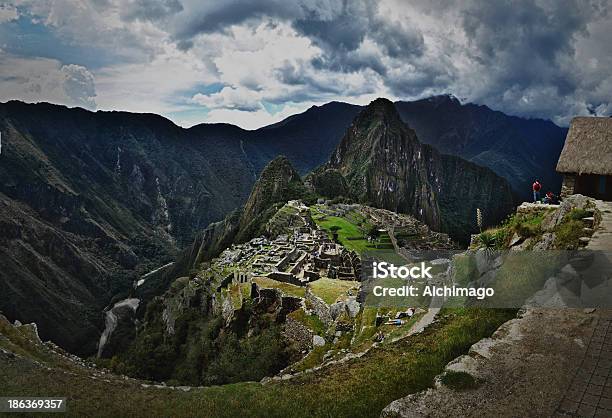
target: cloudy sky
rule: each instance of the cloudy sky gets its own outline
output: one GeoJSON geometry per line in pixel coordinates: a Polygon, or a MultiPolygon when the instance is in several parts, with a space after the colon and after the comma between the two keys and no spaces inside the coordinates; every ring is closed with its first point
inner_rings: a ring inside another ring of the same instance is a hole
{"type": "Polygon", "coordinates": [[[15,98],[31,102],[46,101],[91,109],[111,109],[159,113],[186,127],[201,122],[225,121],[251,129],[277,121],[289,115],[332,100],[363,104],[379,96],[408,100],[446,93],[516,115],[548,118],[564,126],[576,114],[612,115],[612,0],[410,0],[232,0],[216,1],[186,0],[6,0],[0,4],[0,102],[15,98]]]}

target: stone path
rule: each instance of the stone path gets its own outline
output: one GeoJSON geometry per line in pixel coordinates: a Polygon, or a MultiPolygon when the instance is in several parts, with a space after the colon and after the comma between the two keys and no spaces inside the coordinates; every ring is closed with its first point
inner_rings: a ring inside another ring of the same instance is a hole
{"type": "Polygon", "coordinates": [[[383,410],[381,417],[394,418],[497,417],[550,417],[555,413],[583,358],[595,324],[595,314],[588,314],[581,310],[541,308],[527,310],[522,317],[506,322],[491,337],[480,341],[471,348],[468,354],[460,357],[448,365],[446,369],[467,372],[481,382],[477,388],[464,391],[457,391],[442,385],[394,401],[383,410]]]}
{"type": "MultiPolygon", "coordinates": [[[[556,412],[557,416],[598,417],[612,417],[612,312],[605,310],[599,312],[596,325],[590,340],[585,356],[581,362],[580,367],[574,375],[572,382],[556,412]]],[[[590,250],[612,252],[612,202],[595,201],[602,216],[602,220],[598,228],[593,235],[586,248],[590,250]]]]}
{"type": "Polygon", "coordinates": [[[612,252],[612,202],[596,201],[597,207],[602,216],[602,220],[598,228],[594,233],[587,247],[590,250],[612,252]]]}
{"type": "Polygon", "coordinates": [[[556,412],[556,416],[601,417],[612,417],[612,315],[605,311],[605,315],[599,318],[590,340],[585,356],[581,362],[580,367],[574,375],[570,386],[566,392],[556,412]]]}

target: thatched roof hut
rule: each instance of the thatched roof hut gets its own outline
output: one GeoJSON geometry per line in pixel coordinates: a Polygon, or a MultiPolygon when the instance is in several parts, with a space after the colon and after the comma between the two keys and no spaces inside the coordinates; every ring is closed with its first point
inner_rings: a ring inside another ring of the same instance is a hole
{"type": "Polygon", "coordinates": [[[561,173],[566,173],[608,175],[612,175],[612,118],[608,117],[577,117],[572,120],[562,153],[559,159],[556,170],[561,173]]]}
{"type": "Polygon", "coordinates": [[[612,118],[606,117],[577,117],[572,120],[563,150],[557,165],[557,171],[563,174],[563,182],[561,190],[561,198],[577,193],[582,194],[600,199],[612,201],[612,118]]]}

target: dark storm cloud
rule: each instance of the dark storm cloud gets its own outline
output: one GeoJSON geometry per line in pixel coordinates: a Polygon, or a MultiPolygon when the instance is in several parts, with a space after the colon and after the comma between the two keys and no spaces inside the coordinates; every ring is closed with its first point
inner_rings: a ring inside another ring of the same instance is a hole
{"type": "MultiPolygon", "coordinates": [[[[308,63],[315,70],[340,75],[369,70],[379,75],[392,93],[400,97],[413,97],[449,91],[507,110],[526,115],[558,115],[570,96],[587,95],[585,91],[601,85],[588,79],[576,57],[576,39],[589,36],[589,24],[605,17],[608,12],[609,0],[527,0],[501,1],[479,0],[456,1],[416,0],[406,3],[398,1],[389,6],[391,13],[381,13],[381,2],[374,0],[293,0],[236,0],[221,2],[201,2],[194,0],[183,0],[182,8],[177,6],[178,0],[138,0],[126,15],[135,18],[152,19],[177,14],[168,26],[172,38],[181,50],[190,50],[199,35],[226,32],[230,26],[265,21],[287,23],[322,51],[308,63]],[[427,24],[419,24],[422,17],[430,18],[427,24]],[[459,39],[453,39],[453,30],[460,34],[459,39]],[[437,43],[435,49],[431,51],[431,42],[437,43]],[[430,35],[430,44],[424,41],[430,35]]],[[[288,85],[309,87],[313,94],[333,94],[338,85],[333,79],[329,84],[309,74],[307,69],[290,64],[275,71],[279,81],[288,85]]],[[[602,107],[602,93],[598,92],[597,100],[583,99],[584,109],[602,107]]],[[[592,77],[607,77],[599,72],[592,77]]]]}
{"type": "Polygon", "coordinates": [[[376,1],[355,1],[344,3],[339,13],[332,19],[324,20],[318,19],[299,19],[294,22],[294,26],[299,32],[313,40],[315,44],[324,50],[325,54],[314,62],[315,67],[348,72],[369,68],[382,75],[386,75],[386,68],[379,57],[370,55],[361,55],[357,51],[367,37],[374,43],[383,56],[406,59],[423,54],[424,43],[422,33],[404,27],[398,23],[386,21],[378,15],[376,1]]]}
{"type": "MultiPolygon", "coordinates": [[[[410,99],[446,92],[514,114],[550,118],[564,124],[574,114],[609,114],[612,110],[612,57],[610,0],[355,0],[236,0],[214,1],[190,0],[65,0],[61,2],[36,2],[18,9],[25,15],[35,16],[37,24],[56,37],[45,35],[46,43],[34,50],[23,50],[37,35],[24,18],[16,22],[8,15],[0,32],[7,40],[3,49],[14,54],[13,45],[19,46],[21,55],[52,56],[62,62],[76,63],[93,70],[118,64],[156,62],[157,58],[174,53],[173,46],[186,53],[175,55],[194,65],[190,71],[232,88],[231,94],[215,97],[214,108],[258,111],[260,101],[279,104],[284,101],[298,103],[340,99],[365,101],[372,93],[410,99]],[[97,63],[74,46],[87,45],[95,59],[109,54],[110,62],[97,63]],[[78,51],[79,60],[69,59],[63,50],[78,51]],[[92,7],[82,9],[65,6],[71,1],[92,7]],[[23,24],[26,37],[13,26],[23,24]],[[51,43],[47,39],[66,40],[51,43]]],[[[73,85],[78,87],[82,81],[75,72],[73,85]]],[[[202,92],[209,101],[214,94],[202,92]]],[[[72,95],[72,83],[65,94],[72,95]]]]}
{"type": "Polygon", "coordinates": [[[173,36],[182,50],[189,49],[193,44],[192,39],[198,35],[224,31],[231,25],[266,18],[271,18],[287,21],[301,34],[308,37],[326,53],[314,64],[337,71],[354,71],[364,68],[370,68],[382,74],[386,73],[384,65],[374,57],[360,57],[356,52],[366,37],[372,40],[384,55],[394,58],[405,58],[422,53],[424,46],[423,37],[417,30],[405,27],[396,22],[389,22],[379,16],[377,0],[333,0],[316,2],[304,1],[279,1],[269,0],[247,1],[236,0],[206,6],[198,5],[186,6],[185,15],[176,21],[173,36]]]}
{"type": "Polygon", "coordinates": [[[192,4],[185,4],[186,10],[185,16],[183,16],[175,22],[173,37],[179,42],[184,42],[200,34],[207,34],[225,31],[229,26],[251,20],[260,19],[264,17],[291,19],[301,14],[300,9],[297,5],[289,1],[275,0],[256,0],[252,1],[238,0],[231,0],[220,2],[200,2],[196,1],[192,4]]]}
{"type": "Polygon", "coordinates": [[[554,77],[554,73],[558,73],[557,60],[574,53],[573,42],[577,33],[585,33],[588,22],[593,18],[594,9],[583,1],[564,1],[562,5],[556,5],[547,10],[531,1],[500,3],[479,2],[472,7],[463,11],[463,28],[470,41],[475,48],[478,60],[484,64],[506,69],[499,75],[509,82],[529,83],[541,81],[553,76],[559,87],[565,90],[573,88],[573,80],[563,77],[554,77]]]}
{"type": "MultiPolygon", "coordinates": [[[[605,17],[608,11],[608,1],[565,0],[552,2],[538,2],[531,0],[500,2],[477,1],[469,3],[460,10],[462,28],[469,40],[470,50],[475,61],[481,66],[480,71],[490,84],[484,98],[497,103],[503,102],[504,94],[514,102],[519,96],[537,98],[545,90],[555,92],[560,98],[574,95],[585,82],[580,70],[585,63],[576,62],[576,41],[578,37],[589,37],[588,28],[589,23],[605,17]]],[[[549,106],[551,110],[555,107],[555,103],[543,104],[549,106]]],[[[520,103],[514,107],[520,112],[520,103]]]]}

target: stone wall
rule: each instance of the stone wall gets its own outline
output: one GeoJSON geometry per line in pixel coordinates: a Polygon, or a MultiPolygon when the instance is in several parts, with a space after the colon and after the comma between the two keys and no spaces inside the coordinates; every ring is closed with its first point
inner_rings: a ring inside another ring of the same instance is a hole
{"type": "Polygon", "coordinates": [[[307,288],[305,295],[306,304],[319,318],[325,325],[330,325],[333,321],[331,313],[330,306],[327,304],[320,298],[314,295],[310,289],[311,288],[307,288]]]}
{"type": "Polygon", "coordinates": [[[287,283],[298,286],[304,286],[306,283],[302,283],[298,277],[291,273],[287,273],[278,271],[273,271],[265,276],[269,278],[280,282],[287,283]]]}
{"type": "Polygon", "coordinates": [[[576,176],[572,174],[564,174],[561,189],[560,196],[562,199],[574,194],[576,178],[576,176]]]}
{"type": "Polygon", "coordinates": [[[524,202],[517,208],[516,213],[519,215],[534,215],[534,216],[543,214],[547,211],[551,211],[557,209],[560,205],[538,203],[524,202]]]}
{"type": "Polygon", "coordinates": [[[312,347],[313,337],[313,333],[310,329],[300,322],[288,316],[285,323],[283,331],[283,336],[289,341],[294,344],[300,352],[309,351],[312,347]]]}

